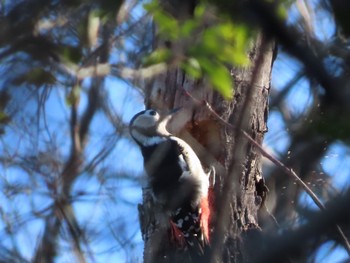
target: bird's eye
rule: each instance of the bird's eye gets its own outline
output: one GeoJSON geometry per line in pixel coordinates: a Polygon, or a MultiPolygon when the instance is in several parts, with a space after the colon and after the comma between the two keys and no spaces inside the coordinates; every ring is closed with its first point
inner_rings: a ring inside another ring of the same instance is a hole
{"type": "Polygon", "coordinates": [[[158,113],[156,111],[152,110],[150,110],[149,113],[151,116],[154,116],[158,113]]]}

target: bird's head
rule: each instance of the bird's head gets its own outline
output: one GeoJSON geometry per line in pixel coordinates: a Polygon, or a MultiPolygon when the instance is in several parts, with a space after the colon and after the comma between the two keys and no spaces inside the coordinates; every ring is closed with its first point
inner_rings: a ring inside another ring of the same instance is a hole
{"type": "Polygon", "coordinates": [[[152,109],[148,109],[140,112],[135,115],[131,120],[129,126],[131,135],[136,142],[143,145],[151,145],[157,143],[162,140],[166,137],[170,135],[166,127],[168,122],[172,118],[173,114],[177,112],[181,108],[178,108],[171,111],[167,114],[161,114],[156,111],[152,109]]]}

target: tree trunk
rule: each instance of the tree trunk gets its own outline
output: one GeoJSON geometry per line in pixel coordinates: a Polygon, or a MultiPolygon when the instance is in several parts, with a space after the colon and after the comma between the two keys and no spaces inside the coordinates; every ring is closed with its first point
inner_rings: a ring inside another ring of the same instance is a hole
{"type": "MultiPolygon", "coordinates": [[[[145,87],[145,103],[147,108],[153,108],[163,110],[182,106],[183,110],[179,117],[171,124],[170,130],[190,144],[196,152],[205,168],[214,167],[216,172],[214,216],[212,224],[211,255],[207,262],[245,262],[254,259],[249,255],[256,245],[260,229],[258,222],[258,211],[262,205],[267,190],[262,175],[262,158],[258,150],[245,139],[241,131],[245,131],[261,145],[264,135],[267,130],[266,122],[268,111],[268,98],[272,65],[274,58],[274,43],[260,35],[256,40],[247,56],[251,59],[251,66],[243,69],[231,69],[234,86],[234,95],[232,101],[225,100],[211,88],[205,79],[195,80],[188,76],[180,69],[172,69],[157,77],[145,87]],[[213,115],[205,105],[204,100],[209,103],[218,116],[213,115]],[[234,126],[225,125],[223,120],[234,126]]],[[[166,220],[162,219],[158,210],[154,205],[147,189],[145,189],[143,204],[139,206],[140,218],[143,237],[145,242],[144,255],[144,262],[184,262],[186,258],[179,259],[173,254],[168,241],[166,220]]],[[[156,47],[163,44],[156,42],[156,47]]]]}

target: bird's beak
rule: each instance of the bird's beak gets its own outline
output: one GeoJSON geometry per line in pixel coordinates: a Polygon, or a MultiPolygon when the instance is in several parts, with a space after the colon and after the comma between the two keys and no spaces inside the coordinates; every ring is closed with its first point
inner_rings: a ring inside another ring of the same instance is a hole
{"type": "Polygon", "coordinates": [[[164,116],[163,121],[166,123],[170,121],[176,113],[178,113],[182,108],[183,107],[178,107],[176,108],[175,108],[171,110],[164,116]]]}
{"type": "Polygon", "coordinates": [[[169,122],[171,121],[175,114],[179,112],[182,108],[183,107],[178,107],[176,108],[171,110],[166,114],[163,115],[163,119],[162,117],[161,120],[159,124],[159,127],[161,127],[166,130],[166,128],[169,122]]]}

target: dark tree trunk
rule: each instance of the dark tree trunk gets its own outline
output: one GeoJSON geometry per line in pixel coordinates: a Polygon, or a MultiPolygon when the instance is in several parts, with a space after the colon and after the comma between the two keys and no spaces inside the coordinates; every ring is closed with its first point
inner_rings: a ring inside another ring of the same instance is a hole
{"type": "MultiPolygon", "coordinates": [[[[206,168],[215,167],[216,173],[214,216],[212,226],[212,253],[207,262],[245,262],[254,259],[250,256],[257,242],[260,230],[258,219],[258,211],[262,205],[266,189],[262,175],[262,157],[258,150],[246,140],[241,131],[245,131],[261,145],[264,135],[267,130],[266,123],[268,111],[268,98],[272,65],[274,58],[274,43],[263,36],[258,36],[248,55],[251,61],[251,66],[244,69],[231,69],[234,86],[234,94],[233,99],[229,101],[225,100],[211,88],[205,79],[199,80],[194,80],[188,76],[180,69],[169,70],[165,73],[158,76],[145,87],[145,101],[146,107],[164,110],[182,106],[183,110],[179,117],[170,127],[171,131],[189,143],[194,149],[206,168]],[[207,101],[222,119],[221,121],[208,110],[203,101],[207,101]],[[222,120],[224,120],[233,126],[225,125],[222,120]]],[[[147,190],[145,190],[143,204],[139,206],[141,227],[145,243],[144,254],[144,262],[183,262],[183,258],[179,259],[172,251],[168,242],[167,223],[154,206],[147,190]]],[[[188,8],[189,12],[192,6],[188,4],[179,11],[188,8]]],[[[163,44],[156,42],[156,47],[163,44]]]]}

